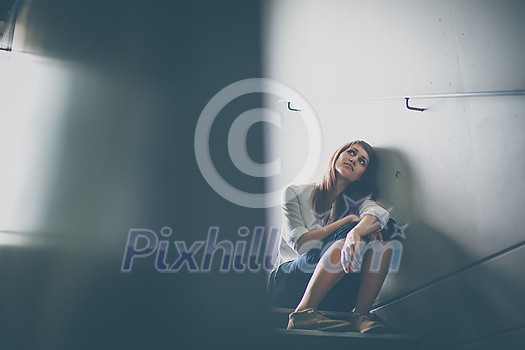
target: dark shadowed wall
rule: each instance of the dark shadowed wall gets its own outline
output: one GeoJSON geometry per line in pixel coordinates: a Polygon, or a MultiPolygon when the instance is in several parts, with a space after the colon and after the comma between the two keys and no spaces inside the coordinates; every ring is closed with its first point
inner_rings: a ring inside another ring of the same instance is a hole
{"type": "MultiPolygon", "coordinates": [[[[66,349],[251,348],[265,345],[264,273],[219,272],[224,251],[217,250],[209,273],[188,273],[192,262],[186,261],[178,273],[160,272],[156,269],[156,250],[149,256],[135,259],[130,273],[120,273],[129,230],[139,228],[152,231],[157,239],[169,242],[162,262],[171,266],[180,256],[174,241],[178,241],[181,251],[189,250],[196,241],[205,241],[210,227],[219,227],[218,240],[250,241],[255,227],[265,225],[265,210],[240,207],[220,197],[206,182],[198,169],[194,153],[194,133],[200,113],[215,94],[234,81],[261,76],[260,11],[257,1],[106,1],[26,0],[18,22],[12,53],[1,52],[1,105],[2,155],[1,199],[0,288],[1,295],[0,328],[2,349],[66,349]],[[246,239],[239,236],[238,228],[246,227],[251,231],[246,239]],[[159,235],[162,227],[172,228],[169,237],[159,235]]],[[[209,139],[215,165],[225,178],[237,178],[247,192],[262,192],[263,179],[247,179],[233,170],[227,149],[227,127],[237,110],[260,104],[258,96],[234,101],[217,119],[209,139]]],[[[254,126],[249,135],[248,150],[254,159],[262,159],[262,129],[254,126]]],[[[193,257],[200,268],[204,246],[193,257]]],[[[148,241],[142,236],[136,250],[146,248],[148,241]]]]}

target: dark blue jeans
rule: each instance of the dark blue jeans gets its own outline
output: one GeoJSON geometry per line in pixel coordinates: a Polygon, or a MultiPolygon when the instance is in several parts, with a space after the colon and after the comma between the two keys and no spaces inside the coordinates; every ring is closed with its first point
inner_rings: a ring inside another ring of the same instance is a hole
{"type": "MultiPolygon", "coordinates": [[[[300,301],[316,265],[319,261],[322,255],[332,244],[341,239],[345,239],[347,234],[358,222],[354,222],[343,226],[333,233],[322,240],[323,249],[313,249],[299,256],[297,259],[282,263],[271,271],[268,283],[268,295],[270,305],[274,307],[281,307],[294,308],[300,301]]],[[[319,308],[323,310],[348,311],[354,308],[356,302],[360,284],[360,273],[352,273],[343,277],[327,294],[320,303],[319,308]]],[[[382,231],[384,241],[389,239],[395,231],[395,221],[391,218],[387,225],[382,231]]]]}

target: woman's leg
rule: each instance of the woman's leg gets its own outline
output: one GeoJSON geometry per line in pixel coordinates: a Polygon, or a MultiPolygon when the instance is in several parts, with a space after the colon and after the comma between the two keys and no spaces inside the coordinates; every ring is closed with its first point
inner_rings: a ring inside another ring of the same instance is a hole
{"type": "Polygon", "coordinates": [[[330,246],[320,259],[311,277],[301,300],[295,310],[296,312],[310,308],[314,308],[316,309],[323,298],[341,279],[345,275],[340,264],[340,254],[344,243],[344,239],[340,239],[330,246]]]}
{"type": "Polygon", "coordinates": [[[366,251],[363,261],[361,273],[361,281],[356,302],[355,311],[360,314],[367,314],[370,310],[382,286],[388,272],[392,255],[392,251],[389,247],[385,249],[385,243],[376,241],[376,244],[382,244],[380,246],[383,250],[374,251],[373,249],[366,251]],[[379,269],[375,271],[371,271],[372,263],[374,260],[374,254],[380,254],[380,260],[379,269]]]}
{"type": "MultiPolygon", "coordinates": [[[[323,298],[341,279],[344,275],[342,268],[337,268],[340,261],[340,253],[345,240],[337,240],[322,256],[311,277],[301,300],[294,311],[298,311],[310,308],[317,308],[323,298]],[[329,270],[324,267],[330,266],[329,270]]],[[[389,269],[392,253],[391,249],[388,249],[374,252],[371,248],[364,255],[361,273],[361,281],[358,293],[355,311],[361,314],[367,314],[370,310],[383,284],[389,269]],[[379,268],[375,271],[371,271],[372,264],[374,260],[374,254],[379,254],[380,261],[379,268]]],[[[376,242],[384,248],[384,243],[376,242]]]]}
{"type": "MultiPolygon", "coordinates": [[[[375,252],[373,249],[367,251],[364,256],[361,274],[361,281],[356,302],[355,311],[360,314],[366,314],[370,311],[377,296],[383,284],[390,267],[393,251],[391,247],[387,247],[390,241],[376,241],[375,244],[380,244],[383,250],[375,252]],[[372,262],[374,262],[373,255],[379,253],[380,253],[381,262],[380,260],[379,270],[371,271],[372,262]]],[[[390,238],[397,230],[397,225],[396,221],[390,218],[385,228],[381,232],[383,237],[390,238]]]]}

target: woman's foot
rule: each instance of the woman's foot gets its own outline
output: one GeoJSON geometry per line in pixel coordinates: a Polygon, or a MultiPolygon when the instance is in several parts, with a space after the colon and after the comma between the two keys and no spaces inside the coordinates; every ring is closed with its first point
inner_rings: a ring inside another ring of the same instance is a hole
{"type": "Polygon", "coordinates": [[[380,321],[376,319],[375,320],[371,314],[361,314],[356,312],[352,312],[349,321],[351,323],[351,327],[352,331],[356,332],[365,333],[379,333],[383,332],[386,328],[384,324],[380,321]]]}
{"type": "Polygon", "coordinates": [[[343,320],[336,320],[330,319],[323,315],[317,310],[312,308],[309,308],[304,310],[293,312],[289,315],[289,320],[288,324],[287,329],[301,329],[312,330],[335,331],[349,331],[352,325],[348,322],[343,320]]]}

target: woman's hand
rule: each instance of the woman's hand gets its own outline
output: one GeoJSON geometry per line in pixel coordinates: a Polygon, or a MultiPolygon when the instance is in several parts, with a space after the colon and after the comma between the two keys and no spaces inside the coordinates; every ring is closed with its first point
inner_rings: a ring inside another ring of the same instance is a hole
{"type": "Polygon", "coordinates": [[[362,259],[362,247],[364,242],[359,234],[352,229],[347,235],[343,247],[341,251],[341,264],[345,273],[348,274],[351,272],[356,272],[360,271],[362,259]]]}

